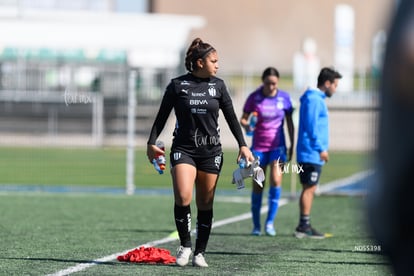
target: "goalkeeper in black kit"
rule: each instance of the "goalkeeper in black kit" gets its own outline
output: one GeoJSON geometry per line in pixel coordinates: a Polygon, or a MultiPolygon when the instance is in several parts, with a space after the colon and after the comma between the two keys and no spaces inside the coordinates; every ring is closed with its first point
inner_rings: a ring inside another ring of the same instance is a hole
{"type": "Polygon", "coordinates": [[[196,37],[192,42],[186,53],[185,64],[188,73],[173,79],[167,87],[149,137],[147,145],[147,155],[150,162],[154,159],[155,155],[164,152],[155,145],[157,139],[165,125],[165,124],[173,108],[177,119],[170,155],[171,171],[174,195],[174,216],[180,243],[177,253],[176,263],[180,266],[187,266],[192,253],[192,266],[207,267],[208,265],[204,257],[211,230],[213,217],[213,205],[215,190],[223,162],[223,155],[218,122],[219,110],[221,109],[239,147],[238,162],[242,157],[249,161],[253,161],[254,157],[245,142],[241,128],[235,114],[231,98],[223,80],[215,77],[218,69],[218,56],[216,48],[196,37]],[[190,204],[192,200],[194,184],[196,190],[195,194],[197,210],[196,238],[194,252],[192,252],[191,229],[191,222],[192,218],[190,204]]]}

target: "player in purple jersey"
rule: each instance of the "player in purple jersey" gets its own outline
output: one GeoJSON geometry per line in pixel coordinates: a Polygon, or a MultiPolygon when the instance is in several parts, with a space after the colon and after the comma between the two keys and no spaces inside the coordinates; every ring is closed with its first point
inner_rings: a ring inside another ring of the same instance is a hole
{"type": "MultiPolygon", "coordinates": [[[[279,73],[276,68],[270,67],[265,69],[262,75],[262,80],[263,84],[248,96],[243,109],[243,114],[240,120],[241,125],[246,129],[246,132],[251,131],[249,121],[250,114],[254,112],[258,114],[257,123],[254,129],[251,148],[254,155],[260,157],[260,165],[266,174],[266,168],[270,165],[270,184],[268,196],[268,212],[264,230],[267,235],[275,236],[274,220],[276,216],[278,208],[278,203],[281,195],[282,173],[281,167],[283,163],[291,159],[294,145],[294,127],[292,117],[293,108],[289,93],[278,89],[279,73]],[[285,143],[284,124],[285,118],[289,134],[290,146],[288,151],[285,143]]],[[[253,184],[251,199],[251,208],[253,224],[253,228],[252,235],[261,235],[260,213],[262,202],[263,187],[253,184]]]]}

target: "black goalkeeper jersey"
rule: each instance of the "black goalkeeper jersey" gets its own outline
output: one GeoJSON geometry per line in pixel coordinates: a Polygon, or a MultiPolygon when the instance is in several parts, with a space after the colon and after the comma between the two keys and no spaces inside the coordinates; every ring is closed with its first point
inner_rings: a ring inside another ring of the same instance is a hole
{"type": "Polygon", "coordinates": [[[220,137],[220,131],[218,123],[219,109],[221,109],[230,128],[238,143],[239,147],[246,145],[238,120],[234,112],[231,98],[223,80],[215,77],[205,78],[207,79],[195,77],[191,74],[187,74],[174,79],[173,78],[167,87],[149,137],[148,144],[155,144],[157,138],[163,129],[171,111],[174,108],[177,120],[172,147],[171,151],[179,151],[193,157],[210,157],[222,152],[220,137]]]}

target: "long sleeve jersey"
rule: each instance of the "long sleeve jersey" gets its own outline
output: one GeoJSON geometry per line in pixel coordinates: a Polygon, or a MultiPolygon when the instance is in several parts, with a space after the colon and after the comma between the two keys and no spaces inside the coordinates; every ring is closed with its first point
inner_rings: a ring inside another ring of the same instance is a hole
{"type": "Polygon", "coordinates": [[[167,87],[162,100],[159,111],[154,122],[147,144],[155,144],[157,138],[163,129],[172,109],[174,109],[177,121],[172,145],[172,150],[182,152],[194,157],[209,157],[214,156],[222,151],[220,136],[220,130],[218,122],[220,108],[240,148],[246,145],[239,123],[235,114],[231,98],[223,80],[216,77],[204,78],[200,78],[196,77],[191,74],[187,74],[171,80],[167,87]]]}
{"type": "Polygon", "coordinates": [[[297,148],[297,161],[301,163],[311,163],[321,165],[325,164],[320,158],[320,152],[328,150],[329,142],[329,131],[328,110],[325,101],[326,94],[318,89],[308,89],[300,99],[300,105],[299,124],[297,148]]]}
{"type": "Polygon", "coordinates": [[[266,152],[274,150],[279,147],[285,147],[284,122],[285,116],[288,114],[292,114],[293,110],[292,103],[289,94],[286,92],[278,89],[277,94],[272,97],[263,95],[263,86],[261,86],[249,95],[245,103],[243,110],[246,113],[257,112],[258,116],[258,120],[256,125],[252,142],[252,149],[263,152],[266,152]]]}

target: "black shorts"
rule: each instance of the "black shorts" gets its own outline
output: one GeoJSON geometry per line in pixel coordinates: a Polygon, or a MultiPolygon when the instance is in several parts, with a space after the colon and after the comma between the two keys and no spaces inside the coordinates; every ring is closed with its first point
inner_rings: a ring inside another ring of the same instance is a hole
{"type": "Polygon", "coordinates": [[[170,152],[170,162],[172,167],[178,164],[189,164],[194,166],[198,170],[214,174],[220,174],[223,163],[223,152],[217,155],[212,157],[205,157],[200,158],[192,157],[181,152],[170,152]]]}
{"type": "Polygon", "coordinates": [[[310,185],[314,185],[318,184],[320,176],[322,170],[322,166],[320,165],[309,163],[299,163],[300,169],[301,167],[300,172],[299,174],[301,183],[304,184],[310,185]]]}

